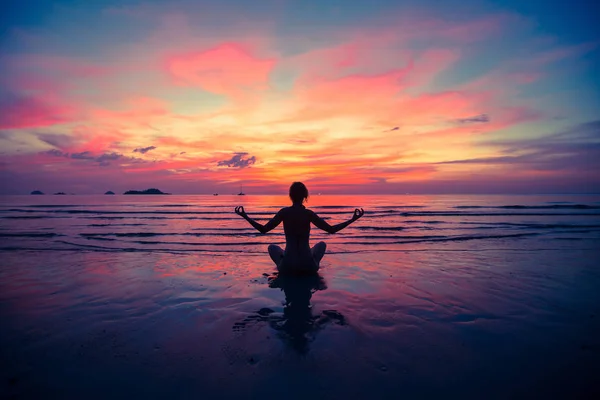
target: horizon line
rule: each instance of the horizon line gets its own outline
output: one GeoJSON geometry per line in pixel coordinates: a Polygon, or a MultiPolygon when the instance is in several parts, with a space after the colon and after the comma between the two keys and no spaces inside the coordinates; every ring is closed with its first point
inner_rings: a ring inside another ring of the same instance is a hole
{"type": "MultiPolygon", "coordinates": [[[[502,193],[494,192],[478,192],[474,193],[464,192],[434,192],[408,193],[380,193],[372,192],[370,193],[322,193],[311,195],[308,197],[323,196],[337,196],[360,195],[372,196],[370,195],[385,196],[428,195],[525,195],[529,196],[542,195],[600,195],[600,192],[547,192],[533,193],[511,192],[502,193]]],[[[39,194],[25,193],[0,193],[0,196],[166,196],[211,196],[215,197],[220,196],[238,196],[238,193],[229,193],[219,194],[216,196],[212,193],[174,193],[152,194],[132,194],[116,193],[112,194],[98,193],[66,193],[62,194],[46,193],[39,194]]],[[[267,196],[279,195],[287,197],[287,193],[273,193],[264,192],[260,193],[245,193],[245,196],[267,196]]]]}

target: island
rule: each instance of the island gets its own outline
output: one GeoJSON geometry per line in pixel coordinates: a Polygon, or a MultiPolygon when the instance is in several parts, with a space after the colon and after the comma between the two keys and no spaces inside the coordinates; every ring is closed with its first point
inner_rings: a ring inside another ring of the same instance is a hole
{"type": "Polygon", "coordinates": [[[114,192],[109,190],[110,191],[108,191],[103,194],[108,195],[115,195],[115,194],[114,192]]]}
{"type": "Polygon", "coordinates": [[[64,192],[58,192],[54,193],[54,195],[66,195],[66,193],[64,192]]]}
{"type": "Polygon", "coordinates": [[[168,195],[171,193],[165,193],[155,188],[152,188],[141,191],[135,190],[130,190],[125,192],[124,194],[127,195],[168,195]]]}
{"type": "Polygon", "coordinates": [[[35,190],[31,192],[31,195],[44,195],[44,193],[38,190],[35,190]]]}

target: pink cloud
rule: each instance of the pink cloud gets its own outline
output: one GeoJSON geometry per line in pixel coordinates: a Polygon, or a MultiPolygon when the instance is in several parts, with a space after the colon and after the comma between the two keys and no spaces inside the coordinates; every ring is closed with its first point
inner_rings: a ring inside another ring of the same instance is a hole
{"type": "Polygon", "coordinates": [[[67,148],[62,150],[73,152],[81,152],[88,151],[94,153],[100,153],[113,150],[118,143],[131,137],[131,134],[125,132],[117,128],[105,127],[94,125],[79,125],[74,127],[71,134],[74,138],[73,144],[67,148]]]}
{"type": "Polygon", "coordinates": [[[105,78],[115,70],[80,59],[71,57],[29,54],[20,54],[5,57],[2,61],[7,70],[8,74],[0,78],[0,83],[8,90],[8,94],[1,100],[3,112],[0,118],[0,128],[5,129],[44,127],[77,121],[85,116],[90,105],[80,93],[82,88],[89,86],[96,90],[100,83],[99,78],[105,78]]]}
{"type": "Polygon", "coordinates": [[[39,127],[45,127],[68,122],[76,115],[76,110],[71,106],[53,102],[34,97],[14,97],[1,102],[2,110],[0,114],[0,129],[15,129],[39,127]]]}
{"type": "Polygon", "coordinates": [[[269,75],[275,64],[275,59],[264,59],[253,56],[244,46],[236,43],[224,43],[208,50],[178,55],[168,57],[166,61],[166,69],[177,85],[196,86],[210,92],[227,96],[236,99],[244,98],[252,91],[266,89],[269,75]]]}

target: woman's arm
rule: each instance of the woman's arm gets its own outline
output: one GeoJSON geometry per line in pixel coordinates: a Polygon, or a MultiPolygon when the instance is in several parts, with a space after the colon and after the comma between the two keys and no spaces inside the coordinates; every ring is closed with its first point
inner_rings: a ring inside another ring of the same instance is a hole
{"type": "Polygon", "coordinates": [[[316,213],[312,212],[311,215],[311,222],[317,227],[329,233],[333,234],[343,229],[364,215],[364,211],[361,207],[361,209],[355,209],[353,217],[349,220],[339,224],[333,226],[329,225],[326,221],[319,217],[316,213]]]}
{"type": "Polygon", "coordinates": [[[281,211],[276,214],[267,224],[263,225],[255,221],[247,215],[242,205],[235,208],[236,214],[240,215],[245,219],[256,229],[261,233],[266,233],[270,231],[280,224],[282,220],[281,217],[281,211]]]}

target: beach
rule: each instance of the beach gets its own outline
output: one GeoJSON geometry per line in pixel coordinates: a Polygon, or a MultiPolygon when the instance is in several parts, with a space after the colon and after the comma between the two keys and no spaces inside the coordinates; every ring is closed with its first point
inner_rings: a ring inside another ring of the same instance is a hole
{"type": "Polygon", "coordinates": [[[364,207],[365,217],[333,236],[312,228],[311,243],[323,240],[329,245],[318,276],[293,279],[277,275],[266,249],[269,243],[284,245],[282,226],[263,236],[232,212],[235,205],[241,205],[262,224],[289,200],[284,196],[3,196],[0,200],[0,355],[3,361],[1,393],[9,398],[255,398],[529,398],[592,398],[600,393],[597,375],[600,365],[600,196],[542,195],[538,196],[312,195],[307,205],[332,224],[351,218],[354,207],[364,207]]]}

